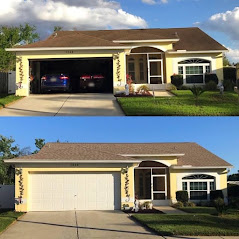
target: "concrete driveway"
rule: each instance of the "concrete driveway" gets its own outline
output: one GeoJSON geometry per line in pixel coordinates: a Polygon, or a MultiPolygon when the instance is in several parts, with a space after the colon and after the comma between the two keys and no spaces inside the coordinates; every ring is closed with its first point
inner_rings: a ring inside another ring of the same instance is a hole
{"type": "Polygon", "coordinates": [[[112,94],[99,94],[95,93],[79,94],[69,94],[52,94],[32,95],[16,102],[10,105],[5,108],[0,110],[0,116],[120,116],[124,115],[115,98],[112,94]]]}
{"type": "Polygon", "coordinates": [[[28,213],[21,218],[13,225],[8,228],[4,233],[0,235],[0,239],[49,239],[89,239],[93,238],[102,239],[114,238],[141,239],[147,239],[162,238],[155,235],[130,219],[128,215],[120,211],[69,211],[67,212],[32,212],[28,213]]]}

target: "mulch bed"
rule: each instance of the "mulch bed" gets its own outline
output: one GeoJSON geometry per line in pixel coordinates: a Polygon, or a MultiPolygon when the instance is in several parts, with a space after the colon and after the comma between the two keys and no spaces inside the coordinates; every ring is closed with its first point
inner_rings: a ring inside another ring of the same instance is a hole
{"type": "Polygon", "coordinates": [[[123,212],[127,213],[128,214],[150,214],[155,213],[160,214],[164,214],[164,213],[154,208],[152,210],[148,209],[142,210],[140,210],[137,212],[129,210],[124,210],[123,212]]]}
{"type": "Polygon", "coordinates": [[[119,94],[116,94],[113,96],[118,97],[152,97],[153,95],[149,93],[147,94],[138,94],[140,93],[126,95],[123,93],[119,94]]]}

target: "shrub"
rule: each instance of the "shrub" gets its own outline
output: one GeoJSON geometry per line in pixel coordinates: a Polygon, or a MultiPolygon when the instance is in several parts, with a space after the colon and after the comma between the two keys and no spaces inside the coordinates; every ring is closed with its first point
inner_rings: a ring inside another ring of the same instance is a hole
{"type": "Polygon", "coordinates": [[[225,79],[223,82],[225,92],[226,91],[233,91],[234,89],[234,85],[232,81],[230,80],[225,79]]]}
{"type": "Polygon", "coordinates": [[[145,85],[140,85],[142,86],[138,87],[137,91],[143,93],[148,93],[150,89],[149,88],[149,87],[145,85]]]}
{"type": "Polygon", "coordinates": [[[216,191],[211,191],[210,194],[210,200],[213,201],[219,198],[224,199],[224,196],[222,190],[214,190],[216,191]]]}
{"type": "Polygon", "coordinates": [[[188,192],[186,191],[177,191],[176,194],[176,198],[178,202],[180,202],[184,203],[188,202],[188,192]]]}
{"type": "Polygon", "coordinates": [[[191,89],[190,87],[190,89],[194,96],[195,100],[195,105],[198,106],[198,100],[199,96],[205,92],[205,89],[204,89],[200,87],[198,87],[194,85],[191,89]]]}
{"type": "Polygon", "coordinates": [[[233,197],[229,199],[229,206],[233,208],[239,209],[239,198],[233,197]]]}
{"type": "Polygon", "coordinates": [[[217,85],[219,81],[218,82],[218,78],[216,74],[211,74],[213,73],[209,74],[206,74],[205,77],[205,83],[209,83],[211,81],[215,82],[216,86],[217,85]]]}
{"type": "Polygon", "coordinates": [[[189,90],[189,87],[182,85],[180,88],[180,90],[189,90]]]}
{"type": "Polygon", "coordinates": [[[184,206],[183,202],[178,201],[177,203],[173,204],[173,207],[177,208],[181,208],[184,207],[184,206]]]}
{"type": "Polygon", "coordinates": [[[177,87],[178,88],[180,88],[183,84],[183,76],[181,75],[172,75],[171,78],[171,83],[177,87]]]}
{"type": "Polygon", "coordinates": [[[210,82],[206,83],[205,88],[205,90],[209,91],[213,91],[217,90],[217,84],[213,81],[208,81],[210,82]]]}
{"type": "Polygon", "coordinates": [[[167,90],[171,91],[172,90],[177,90],[177,87],[176,86],[172,84],[168,84],[167,86],[167,90]]]}
{"type": "Polygon", "coordinates": [[[222,215],[225,210],[226,210],[226,206],[224,200],[221,198],[216,198],[218,199],[214,200],[214,206],[216,209],[219,215],[222,215]]]}
{"type": "Polygon", "coordinates": [[[237,79],[236,82],[237,89],[239,90],[239,79],[237,79]]]}
{"type": "Polygon", "coordinates": [[[190,202],[186,202],[184,206],[187,207],[196,207],[196,204],[192,202],[188,201],[190,202]]]}
{"type": "Polygon", "coordinates": [[[239,185],[231,184],[230,185],[230,180],[228,183],[228,195],[229,199],[231,197],[238,197],[239,199],[239,185]]]}

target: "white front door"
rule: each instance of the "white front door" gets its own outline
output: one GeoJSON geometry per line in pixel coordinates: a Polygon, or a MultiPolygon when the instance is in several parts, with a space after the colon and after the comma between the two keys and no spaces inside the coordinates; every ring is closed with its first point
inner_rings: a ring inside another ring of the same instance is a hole
{"type": "Polygon", "coordinates": [[[166,175],[152,175],[151,181],[152,183],[152,191],[151,189],[152,194],[151,199],[152,197],[153,205],[167,205],[167,179],[166,175]]]}
{"type": "Polygon", "coordinates": [[[120,209],[120,173],[115,173],[62,173],[30,174],[30,211],[52,211],[75,210],[111,210],[120,209]]]}
{"type": "Polygon", "coordinates": [[[164,84],[163,73],[163,60],[161,59],[149,59],[148,62],[148,78],[149,84],[164,84]]]}

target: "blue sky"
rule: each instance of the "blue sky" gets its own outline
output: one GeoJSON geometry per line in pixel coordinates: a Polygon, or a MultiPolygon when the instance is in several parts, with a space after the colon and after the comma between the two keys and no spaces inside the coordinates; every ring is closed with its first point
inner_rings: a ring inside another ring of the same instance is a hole
{"type": "Polygon", "coordinates": [[[227,55],[233,62],[239,62],[239,2],[236,0],[113,0],[24,0],[0,0],[1,9],[0,14],[0,25],[17,25],[27,22],[37,26],[37,30],[43,38],[47,37],[53,30],[55,26],[62,26],[64,30],[78,29],[79,30],[136,28],[148,28],[187,27],[198,26],[231,50],[227,55]]]}
{"type": "Polygon", "coordinates": [[[49,117],[34,117],[6,118],[0,117],[0,130],[1,134],[8,137],[12,136],[21,148],[30,146],[34,151],[34,138],[44,138],[48,142],[54,142],[59,139],[62,142],[68,141],[69,142],[195,142],[199,144],[221,157],[235,166],[232,172],[239,170],[239,156],[238,151],[239,139],[238,135],[239,129],[238,117],[147,117],[61,117],[57,118],[49,117]]]}

